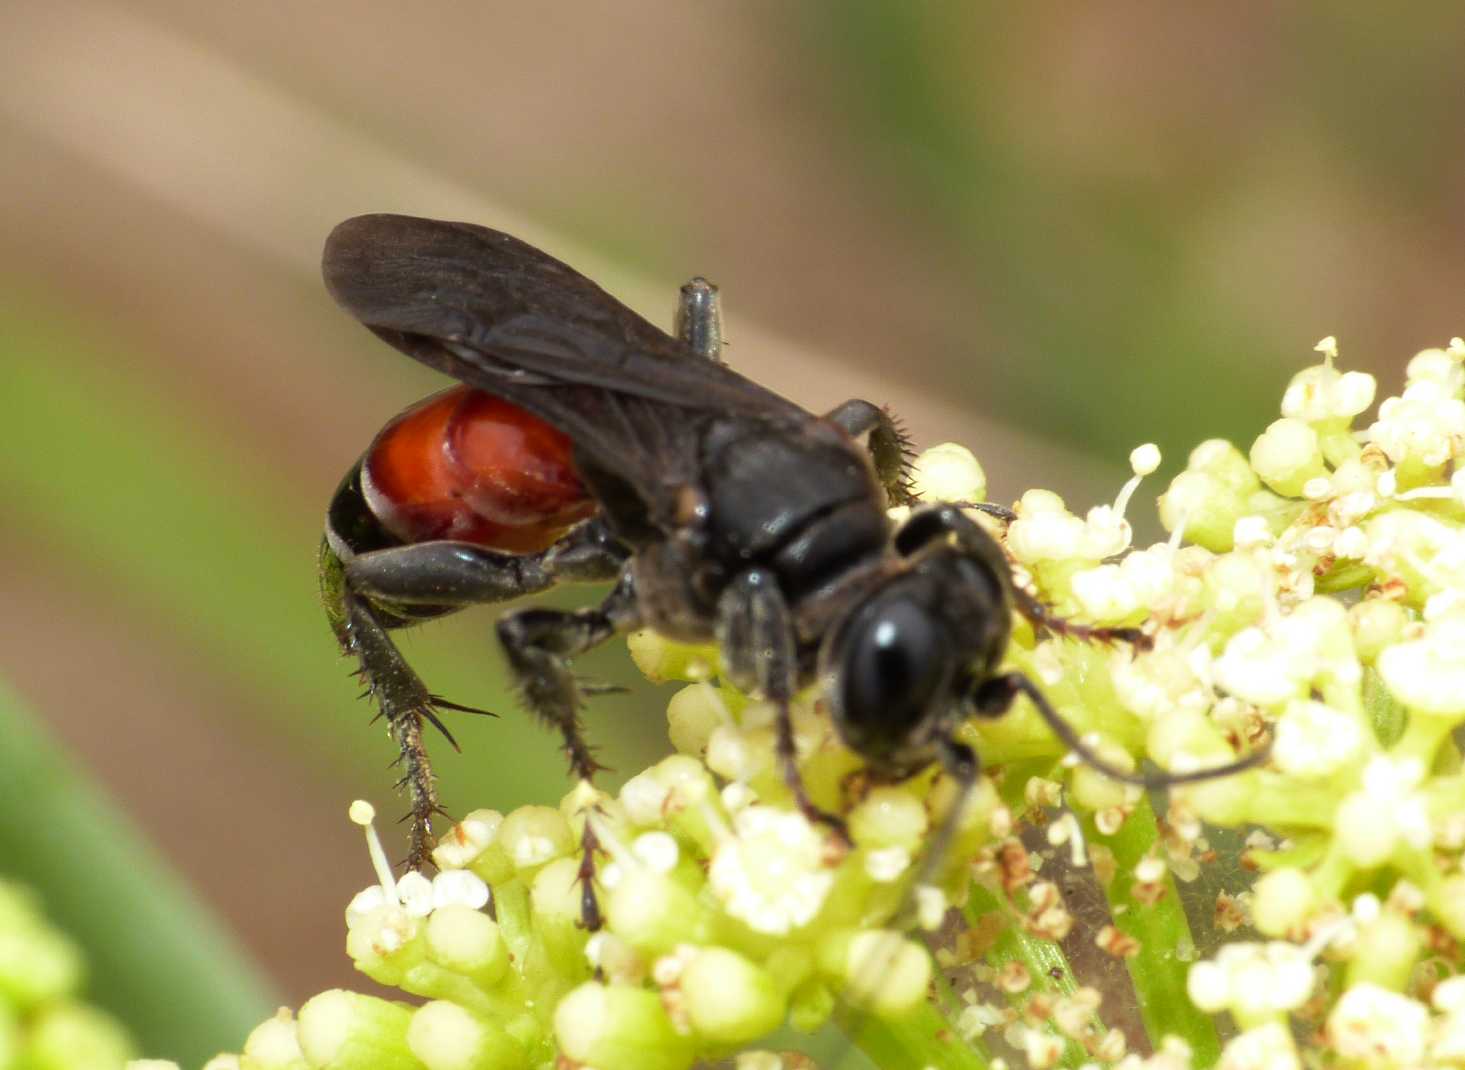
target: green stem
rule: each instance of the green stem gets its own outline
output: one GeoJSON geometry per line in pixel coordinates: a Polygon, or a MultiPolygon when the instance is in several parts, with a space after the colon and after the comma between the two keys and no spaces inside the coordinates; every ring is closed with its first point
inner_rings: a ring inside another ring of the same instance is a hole
{"type": "Polygon", "coordinates": [[[184,1066],[197,1066],[221,1050],[233,1049],[279,1002],[255,966],[132,826],[40,730],[11,693],[0,684],[0,855],[6,875],[34,887],[42,894],[49,917],[85,948],[92,979],[90,995],[128,1024],[149,1056],[174,1059],[184,1066]]]}
{"type": "MultiPolygon", "coordinates": [[[[1003,928],[986,956],[987,962],[997,971],[1010,962],[1019,962],[1024,966],[1030,978],[1029,986],[1013,1002],[1019,1006],[1037,995],[1059,997],[1072,995],[1078,986],[1071,966],[1061,948],[1055,942],[1030,935],[1015,923],[1003,928]]],[[[969,925],[977,926],[983,917],[995,912],[1010,914],[1010,910],[989,889],[974,885],[964,910],[969,925]]],[[[1045,1028],[1065,1041],[1065,1049],[1059,1065],[1076,1068],[1092,1060],[1081,1046],[1060,1033],[1050,1022],[1045,1028]]]]}
{"type": "Polygon", "coordinates": [[[853,1044],[882,1070],[989,1070],[989,1057],[980,1043],[963,1039],[952,1022],[945,1017],[935,1004],[951,1005],[957,1000],[944,982],[937,980],[937,998],[925,1001],[910,1015],[894,1021],[881,1019],[873,1015],[838,1015],[839,1026],[853,1044]]]}
{"type": "Polygon", "coordinates": [[[1176,1035],[1189,1044],[1195,1066],[1212,1066],[1219,1060],[1220,1044],[1213,1020],[1190,1004],[1185,984],[1190,962],[1181,958],[1180,949],[1195,947],[1175,882],[1167,871],[1163,896],[1156,903],[1141,902],[1134,897],[1133,869],[1158,845],[1158,825],[1147,797],[1139,804],[1114,837],[1100,836],[1090,819],[1085,819],[1085,833],[1093,843],[1102,843],[1114,853],[1118,874],[1106,891],[1115,927],[1138,942],[1139,952],[1127,961],[1142,1017],[1151,1040],[1156,1046],[1165,1035],[1176,1035]]]}

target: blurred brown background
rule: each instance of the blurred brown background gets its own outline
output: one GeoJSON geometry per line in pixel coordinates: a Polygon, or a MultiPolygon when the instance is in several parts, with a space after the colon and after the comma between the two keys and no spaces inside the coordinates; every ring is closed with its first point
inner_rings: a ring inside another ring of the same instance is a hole
{"type": "MultiPolygon", "coordinates": [[[[1426,3],[1399,12],[1355,4],[1058,6],[846,2],[571,5],[347,3],[238,5],[13,1],[0,12],[0,414],[10,434],[0,465],[0,672],[216,909],[291,1002],[350,977],[339,911],[371,874],[345,805],[360,794],[395,814],[385,763],[392,752],[337,660],[314,598],[313,556],[322,512],[336,482],[387,416],[439,384],[337,312],[317,280],[319,244],[338,220],[380,210],[481,221],[551,249],[663,324],[680,281],[703,272],[723,286],[736,365],[816,410],[855,394],[896,404],[925,444],[957,437],[986,461],[997,501],[1035,484],[1058,488],[1081,507],[1114,495],[1133,444],[1159,441],[1171,473],[1201,437],[1254,435],[1274,416],[1281,387],[1324,333],[1341,338],[1344,362],[1394,380],[1408,354],[1465,330],[1458,299],[1465,265],[1464,6],[1426,3]]],[[[437,747],[449,808],[556,800],[567,787],[554,739],[511,714],[485,610],[421,630],[406,646],[437,689],[512,715],[461,726],[464,756],[437,747]]],[[[655,696],[597,702],[590,722],[612,765],[630,773],[663,746],[655,696]]],[[[628,683],[634,672],[613,648],[590,670],[628,683]]]]}

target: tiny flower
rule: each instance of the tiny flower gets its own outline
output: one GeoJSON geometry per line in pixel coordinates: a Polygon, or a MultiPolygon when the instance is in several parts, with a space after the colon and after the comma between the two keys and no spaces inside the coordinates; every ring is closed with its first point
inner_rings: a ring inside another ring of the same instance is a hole
{"type": "Polygon", "coordinates": [[[433,886],[432,881],[417,871],[408,871],[397,883],[398,900],[407,913],[414,917],[425,917],[433,910],[433,886]]]}
{"type": "Polygon", "coordinates": [[[429,917],[424,928],[424,937],[428,957],[443,967],[470,978],[483,987],[493,986],[507,973],[510,963],[509,949],[497,922],[481,911],[464,905],[453,905],[439,908],[429,917]]]}
{"type": "Polygon", "coordinates": [[[899,878],[910,866],[912,859],[909,849],[897,846],[869,851],[866,855],[864,867],[869,878],[878,883],[889,883],[899,878]]]}
{"type": "Polygon", "coordinates": [[[496,1023],[473,1014],[456,1003],[434,1000],[417,1009],[409,1024],[405,1039],[410,1052],[427,1067],[470,1067],[485,1070],[503,1070],[524,1065],[526,1057],[523,1045],[496,1023]]]}
{"type": "Polygon", "coordinates": [[[1360,372],[1340,373],[1329,362],[1307,368],[1295,375],[1285,391],[1281,408],[1283,416],[1315,424],[1333,421],[1347,421],[1367,410],[1374,400],[1377,384],[1374,376],[1360,372]]]}
{"type": "Polygon", "coordinates": [[[932,972],[930,956],[924,947],[894,932],[886,930],[839,931],[822,942],[819,949],[819,968],[837,981],[846,998],[854,1005],[883,1017],[897,1017],[909,1012],[924,999],[932,972]]]}
{"type": "Polygon", "coordinates": [[[563,1054],[577,1063],[603,1070],[685,1070],[693,1063],[692,1039],[676,1029],[657,992],[636,987],[585,982],[559,1001],[554,1017],[555,1033],[563,1054]]]}
{"type": "Polygon", "coordinates": [[[641,835],[632,843],[632,851],[637,858],[654,872],[669,873],[677,866],[680,850],[675,839],[665,832],[653,831],[641,835]]]}
{"type": "Polygon", "coordinates": [[[983,469],[971,452],[963,446],[948,442],[924,450],[916,460],[912,475],[917,495],[926,501],[963,502],[980,502],[986,499],[986,478],[983,469]]]}
{"type": "Polygon", "coordinates": [[[370,1058],[378,1065],[412,1065],[415,1060],[407,1044],[407,1033],[413,1010],[403,1004],[335,988],[313,997],[300,1008],[297,1023],[299,1045],[307,1063],[312,1066],[340,1066],[363,1065],[364,1058],[370,1058]]]}
{"type": "Polygon", "coordinates": [[[1334,599],[1315,596],[1297,604],[1292,611],[1261,627],[1246,628],[1232,637],[1215,666],[1216,679],[1227,691],[1241,699],[1264,706],[1276,706],[1290,698],[1301,697],[1313,682],[1357,685],[1362,672],[1353,648],[1346,612],[1334,599]]]}
{"type": "Polygon", "coordinates": [[[1294,699],[1288,703],[1282,716],[1277,723],[1272,758],[1281,770],[1302,777],[1315,778],[1329,775],[1358,756],[1364,745],[1364,728],[1357,718],[1312,700],[1294,699]]]}
{"type": "Polygon", "coordinates": [[[717,1044],[741,1044],[755,1039],[773,1030],[782,1022],[785,1014],[785,998],[771,974],[743,956],[722,948],[710,947],[693,952],[678,981],[684,1011],[691,1026],[701,1036],[717,1044]]]}
{"type": "Polygon", "coordinates": [[[1229,1010],[1242,1021],[1259,1018],[1299,1008],[1310,996],[1314,981],[1312,964],[1306,950],[1289,943],[1274,941],[1265,944],[1239,943],[1223,946],[1213,960],[1198,962],[1189,971],[1187,988],[1191,999],[1200,1009],[1212,1012],[1229,1010]]]}
{"type": "Polygon", "coordinates": [[[1177,710],[1203,712],[1214,702],[1211,690],[1197,673],[1186,652],[1165,643],[1163,639],[1156,650],[1141,658],[1117,658],[1111,664],[1112,681],[1119,701],[1128,711],[1145,721],[1157,721],[1174,715],[1177,710]]]}
{"type": "Polygon", "coordinates": [[[1061,498],[1049,492],[1030,491],[1018,502],[1017,517],[1008,528],[1006,544],[1018,561],[1030,564],[1077,556],[1089,533],[1084,521],[1067,511],[1061,498]]]}
{"type": "Polygon", "coordinates": [[[1368,430],[1369,441],[1380,448],[1392,462],[1399,465],[1411,463],[1435,469],[1451,458],[1455,443],[1465,436],[1465,403],[1446,385],[1431,379],[1419,379],[1410,384],[1399,397],[1388,398],[1380,404],[1376,421],[1368,430]]]}
{"type": "Polygon", "coordinates": [[[1395,644],[1380,652],[1377,669],[1392,693],[1410,709],[1421,713],[1458,719],[1465,716],[1465,613],[1456,611],[1430,622],[1423,636],[1416,640],[1395,644]]]}
{"type": "Polygon", "coordinates": [[[1272,640],[1261,627],[1250,627],[1233,636],[1215,666],[1217,679],[1231,694],[1260,705],[1277,705],[1303,692],[1310,673],[1307,665],[1291,650],[1272,640]]]}
{"type": "Polygon", "coordinates": [[[1260,483],[1245,456],[1232,444],[1224,440],[1214,439],[1202,443],[1191,452],[1186,470],[1176,477],[1158,503],[1161,522],[1169,532],[1183,531],[1186,538],[1212,551],[1223,552],[1233,549],[1232,537],[1236,521],[1248,513],[1254,492],[1260,488],[1260,483]]]}
{"type": "Polygon", "coordinates": [[[462,869],[472,863],[492,842],[503,820],[503,816],[499,811],[483,809],[471,812],[453,827],[441,840],[433,852],[434,861],[440,869],[462,869]]]}
{"type": "Polygon", "coordinates": [[[1301,420],[1285,417],[1274,422],[1253,444],[1250,455],[1251,465],[1263,482],[1279,494],[1289,497],[1299,496],[1308,481],[1325,474],[1324,462],[1316,429],[1301,420]]]}
{"type": "Polygon", "coordinates": [[[1026,1028],[1022,1034],[1023,1048],[1027,1063],[1034,1070],[1049,1070],[1057,1064],[1062,1055],[1064,1046],[1063,1039],[1036,1028],[1026,1028]]]}
{"type": "Polygon", "coordinates": [[[1279,1022],[1270,1022],[1246,1031],[1228,1041],[1218,1064],[1218,1070],[1300,1070],[1301,1065],[1290,1031],[1279,1022]]]}
{"type": "Polygon", "coordinates": [[[1106,564],[1075,573],[1071,581],[1072,590],[1086,617],[1101,621],[1116,621],[1125,619],[1156,603],[1175,585],[1174,552],[1166,543],[1128,554],[1118,564],[1106,564]]]}
{"type": "Polygon", "coordinates": [[[567,821],[558,810],[545,806],[524,806],[514,811],[505,818],[498,831],[496,842],[505,851],[515,867],[520,871],[531,870],[568,853],[574,849],[574,837],[567,821]]]}
{"type": "Polygon", "coordinates": [[[1327,1029],[1329,1039],[1336,1053],[1345,1059],[1355,1059],[1366,1063],[1408,1066],[1418,1063],[1424,1055],[1429,1017],[1427,1009],[1417,1001],[1370,983],[1352,985],[1341,997],[1328,1018],[1327,1029]]]}
{"type": "Polygon", "coordinates": [[[1436,1022],[1434,1038],[1430,1047],[1430,1057],[1443,1062],[1465,1062],[1465,977],[1455,976],[1438,984],[1431,995],[1431,1004],[1444,1016],[1436,1022]]]}
{"type": "Polygon", "coordinates": [[[1317,897],[1306,875],[1297,869],[1281,868],[1267,873],[1259,879],[1253,889],[1251,912],[1256,928],[1265,935],[1280,937],[1299,931],[1317,905],[1317,897]]]}
{"type": "Polygon", "coordinates": [[[1462,368],[1459,351],[1433,348],[1418,352],[1406,365],[1406,380],[1409,385],[1424,382],[1436,384],[1446,394],[1458,395],[1465,387],[1465,368],[1462,368]]]}
{"type": "Polygon", "coordinates": [[[1367,536],[1369,549],[1363,560],[1380,571],[1398,577],[1413,604],[1422,603],[1431,594],[1448,588],[1465,589],[1465,529],[1415,510],[1395,508],[1369,517],[1362,525],[1367,536]]]}
{"type": "Polygon", "coordinates": [[[489,887],[475,874],[462,870],[451,870],[438,873],[431,882],[431,902],[433,911],[447,906],[460,905],[477,911],[487,904],[489,897],[489,887]]]}
{"type": "Polygon", "coordinates": [[[753,805],[734,816],[734,834],[721,843],[713,854],[708,874],[710,887],[727,912],[759,932],[780,935],[807,924],[818,912],[833,885],[833,871],[824,863],[825,840],[802,814],[753,805]]]}
{"type": "Polygon", "coordinates": [[[706,682],[689,684],[674,695],[667,707],[668,734],[673,747],[682,754],[700,756],[705,754],[712,735],[716,729],[732,720],[732,714],[717,688],[706,682]]]}
{"type": "Polygon", "coordinates": [[[850,831],[856,843],[863,847],[873,848],[895,846],[911,850],[920,843],[928,828],[928,820],[925,807],[917,796],[897,786],[880,786],[871,790],[849,816],[850,831]]]}
{"type": "Polygon", "coordinates": [[[1373,758],[1364,769],[1362,788],[1346,796],[1339,807],[1335,820],[1341,848],[1356,865],[1368,867],[1383,864],[1401,844],[1423,850],[1430,845],[1433,836],[1426,798],[1416,789],[1425,774],[1422,764],[1415,758],[1397,759],[1382,754],[1373,758]]]}
{"type": "Polygon", "coordinates": [[[300,1046],[296,1020],[288,1008],[281,1007],[272,1018],[267,1019],[253,1030],[246,1039],[241,1054],[262,1067],[287,1066],[305,1059],[300,1046]]]}

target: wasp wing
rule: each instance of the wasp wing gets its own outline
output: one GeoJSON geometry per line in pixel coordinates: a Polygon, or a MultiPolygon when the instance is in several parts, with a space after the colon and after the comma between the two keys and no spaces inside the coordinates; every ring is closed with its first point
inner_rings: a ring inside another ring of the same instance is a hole
{"type": "Polygon", "coordinates": [[[326,285],[338,303],[380,336],[410,356],[465,383],[511,400],[572,437],[580,454],[636,492],[652,516],[665,515],[675,504],[662,498],[695,478],[697,434],[707,418],[731,414],[778,423],[809,420],[806,411],[721,364],[701,358],[682,342],[661,331],[567,265],[512,236],[477,225],[381,214],[356,217],[338,225],[326,242],[322,265],[326,285]]]}

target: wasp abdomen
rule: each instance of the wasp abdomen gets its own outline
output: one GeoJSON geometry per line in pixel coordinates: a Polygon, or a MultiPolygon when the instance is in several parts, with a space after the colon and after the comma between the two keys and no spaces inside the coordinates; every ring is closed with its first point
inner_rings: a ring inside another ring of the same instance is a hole
{"type": "Polygon", "coordinates": [[[520,408],[478,389],[459,387],[434,396],[398,416],[376,437],[361,464],[361,488],[368,506],[387,531],[407,544],[441,539],[469,542],[502,551],[522,553],[540,552],[597,509],[574,467],[570,438],[520,408]]]}

